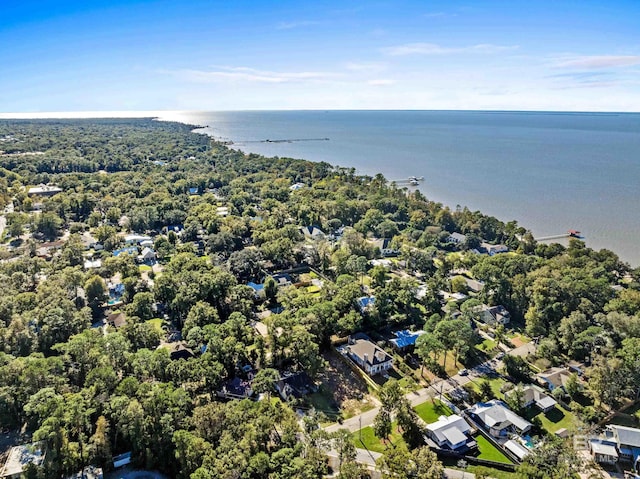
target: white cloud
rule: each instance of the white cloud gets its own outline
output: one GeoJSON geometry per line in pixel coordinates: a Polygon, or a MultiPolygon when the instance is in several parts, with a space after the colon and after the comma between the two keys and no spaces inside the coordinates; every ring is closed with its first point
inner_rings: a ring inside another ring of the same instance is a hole
{"type": "Polygon", "coordinates": [[[345,64],[345,69],[356,72],[378,72],[387,68],[387,64],[383,62],[349,62],[345,64]]]}
{"type": "Polygon", "coordinates": [[[280,22],[276,28],[280,30],[284,30],[300,28],[312,26],[316,26],[321,24],[321,22],[317,21],[305,20],[301,21],[280,22]]]}
{"type": "Polygon", "coordinates": [[[390,79],[375,79],[367,81],[368,84],[374,86],[386,86],[395,84],[395,81],[390,79]]]}
{"type": "Polygon", "coordinates": [[[305,71],[299,72],[280,72],[260,70],[246,67],[222,67],[221,69],[208,71],[204,70],[185,69],[179,70],[164,70],[160,73],[168,73],[184,81],[199,83],[213,83],[227,80],[260,83],[286,83],[328,79],[335,76],[335,74],[324,72],[305,71]]]}
{"type": "Polygon", "coordinates": [[[568,58],[560,61],[554,66],[561,68],[590,69],[601,69],[617,67],[625,67],[629,66],[640,65],[640,56],[636,55],[604,55],[602,56],[584,56],[572,58],[568,58]]]}
{"type": "Polygon", "coordinates": [[[409,43],[401,45],[384,48],[382,52],[388,55],[395,56],[402,56],[418,54],[421,55],[442,55],[468,53],[476,53],[489,54],[515,50],[519,46],[506,46],[490,44],[479,44],[463,47],[444,47],[440,45],[431,43],[409,43]]]}

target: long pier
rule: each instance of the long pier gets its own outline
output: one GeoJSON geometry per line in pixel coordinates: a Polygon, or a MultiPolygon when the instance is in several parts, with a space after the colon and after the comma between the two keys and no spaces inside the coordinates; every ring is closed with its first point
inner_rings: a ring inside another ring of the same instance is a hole
{"type": "Polygon", "coordinates": [[[535,241],[545,241],[557,239],[568,238],[572,237],[577,239],[581,239],[584,237],[576,235],[572,234],[566,233],[564,234],[554,235],[542,237],[534,238],[535,241]]]}

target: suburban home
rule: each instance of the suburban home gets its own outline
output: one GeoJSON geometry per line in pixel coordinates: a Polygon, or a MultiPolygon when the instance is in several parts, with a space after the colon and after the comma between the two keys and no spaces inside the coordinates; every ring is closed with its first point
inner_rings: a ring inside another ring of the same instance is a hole
{"type": "Polygon", "coordinates": [[[619,461],[631,464],[635,473],[640,472],[640,429],[625,426],[613,425],[608,425],[605,433],[608,439],[610,438],[616,445],[619,457],[619,461]]]}
{"type": "Polygon", "coordinates": [[[254,393],[251,386],[251,380],[254,376],[250,374],[250,379],[246,380],[238,377],[235,377],[225,382],[220,390],[216,392],[217,396],[229,399],[241,399],[250,398],[254,393]]]}
{"type": "Polygon", "coordinates": [[[50,197],[62,192],[62,188],[54,185],[49,185],[41,184],[38,186],[29,188],[27,193],[31,196],[50,197]]]}
{"type": "Polygon", "coordinates": [[[317,227],[312,225],[313,226],[309,226],[301,227],[300,230],[302,234],[303,234],[305,238],[316,239],[321,239],[325,237],[325,233],[317,227]]]}
{"type": "Polygon", "coordinates": [[[216,208],[216,212],[217,216],[221,217],[225,217],[229,215],[229,208],[225,206],[221,206],[216,208]]]}
{"type": "Polygon", "coordinates": [[[391,239],[387,238],[382,239],[375,239],[369,240],[373,245],[378,248],[380,252],[383,257],[397,256],[399,254],[399,250],[395,249],[391,247],[391,239]]]}
{"type": "Polygon", "coordinates": [[[84,269],[96,269],[102,267],[102,259],[98,258],[94,260],[92,259],[88,259],[84,261],[84,269]]]}
{"type": "Polygon", "coordinates": [[[401,330],[393,333],[396,337],[390,340],[390,342],[394,348],[402,352],[411,351],[415,346],[416,341],[419,336],[426,332],[422,330],[412,332],[408,330],[401,330]]]}
{"type": "Polygon", "coordinates": [[[496,400],[492,400],[486,403],[477,403],[466,411],[470,417],[476,421],[490,433],[493,437],[507,437],[512,434],[522,434],[528,431],[532,428],[532,424],[509,409],[502,401],[496,400]]]}
{"type": "Polygon", "coordinates": [[[306,184],[302,183],[296,183],[292,185],[288,188],[292,191],[296,191],[306,187],[306,184]]]}
{"type": "Polygon", "coordinates": [[[375,302],[375,296],[364,296],[357,299],[356,300],[356,304],[359,311],[363,314],[367,312],[374,306],[375,302]]]}
{"type": "Polygon", "coordinates": [[[510,323],[510,314],[508,310],[501,305],[496,306],[492,306],[482,305],[479,312],[479,320],[484,323],[490,325],[502,324],[504,325],[510,323]]]}
{"type": "Polygon", "coordinates": [[[284,401],[288,401],[292,399],[298,399],[317,391],[318,388],[308,375],[304,371],[296,373],[288,374],[281,377],[280,380],[275,383],[275,388],[284,401]]]}
{"type": "Polygon", "coordinates": [[[181,341],[175,341],[177,342],[161,344],[158,348],[165,348],[169,350],[170,359],[172,360],[187,359],[192,358],[194,355],[193,351],[187,346],[185,342],[181,341]]]}
{"type": "Polygon", "coordinates": [[[591,439],[589,442],[589,450],[594,461],[601,464],[614,464],[618,462],[619,457],[617,449],[617,445],[615,442],[601,439],[591,439]]]}
{"type": "Polygon", "coordinates": [[[39,466],[43,464],[46,453],[43,442],[37,442],[28,444],[16,446],[11,448],[6,461],[3,467],[0,471],[0,478],[5,479],[17,479],[21,478],[25,466],[32,464],[39,466]]]}
{"type": "Polygon", "coordinates": [[[465,276],[461,276],[465,281],[468,290],[474,293],[479,293],[483,289],[485,284],[484,282],[472,279],[465,276]]]}
{"type": "Polygon", "coordinates": [[[457,244],[464,244],[466,241],[466,235],[459,233],[455,232],[450,234],[447,238],[447,242],[457,244]]]}
{"type": "Polygon", "coordinates": [[[372,376],[387,370],[391,368],[393,364],[393,358],[382,349],[368,339],[367,335],[362,334],[357,334],[350,337],[348,344],[343,348],[350,359],[360,366],[368,375],[372,376]]]}
{"type": "MultiPolygon", "coordinates": [[[[541,387],[534,385],[527,385],[522,388],[523,394],[523,407],[527,407],[535,405],[537,408],[546,413],[556,407],[557,403],[551,396],[547,395],[541,387]]],[[[506,393],[506,397],[516,393],[512,390],[506,393]]]]}
{"type": "Polygon", "coordinates": [[[108,325],[113,327],[117,329],[126,325],[126,318],[124,313],[120,312],[116,313],[112,313],[108,315],[106,321],[108,325]]]}
{"type": "Polygon", "coordinates": [[[438,420],[434,423],[428,424],[426,428],[426,435],[436,443],[441,449],[449,449],[453,451],[462,452],[477,448],[477,443],[469,436],[473,429],[462,416],[454,415],[449,416],[440,416],[438,420]]]}
{"type": "Polygon", "coordinates": [[[492,256],[499,253],[504,253],[509,251],[508,247],[502,244],[499,244],[495,245],[484,242],[481,245],[481,249],[487,253],[488,255],[492,256]]]}
{"type": "Polygon", "coordinates": [[[155,262],[156,258],[156,253],[151,248],[147,247],[145,247],[142,251],[140,255],[138,257],[138,261],[145,263],[155,262]]]}
{"type": "Polygon", "coordinates": [[[570,372],[568,368],[562,367],[553,367],[536,375],[536,381],[541,385],[548,388],[551,392],[557,388],[565,389],[565,385],[572,373],[570,372]]]}

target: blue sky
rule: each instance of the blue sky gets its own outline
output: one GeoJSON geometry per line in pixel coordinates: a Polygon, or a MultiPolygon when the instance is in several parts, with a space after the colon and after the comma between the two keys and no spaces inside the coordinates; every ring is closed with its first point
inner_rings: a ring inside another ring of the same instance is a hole
{"type": "Polygon", "coordinates": [[[0,4],[0,112],[151,110],[333,109],[471,109],[640,111],[640,1],[593,0],[503,1],[303,1],[177,1],[125,0],[99,1],[3,0],[0,4]]]}

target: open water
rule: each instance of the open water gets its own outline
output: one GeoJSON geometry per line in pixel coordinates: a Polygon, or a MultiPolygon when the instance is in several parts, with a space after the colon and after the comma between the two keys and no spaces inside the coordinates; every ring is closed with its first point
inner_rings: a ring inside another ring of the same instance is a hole
{"type": "Polygon", "coordinates": [[[208,126],[204,131],[217,139],[234,141],[234,148],[270,156],[301,158],[355,168],[357,172],[372,175],[382,172],[388,180],[403,180],[410,176],[426,177],[419,189],[429,198],[455,208],[458,204],[495,216],[504,221],[516,220],[539,237],[564,233],[569,229],[581,230],[589,247],[610,249],[634,266],[640,265],[640,114],[614,113],[437,111],[240,111],[236,112],[181,112],[163,114],[161,118],[208,126]],[[287,142],[264,142],[268,140],[306,140],[287,142]]]}

